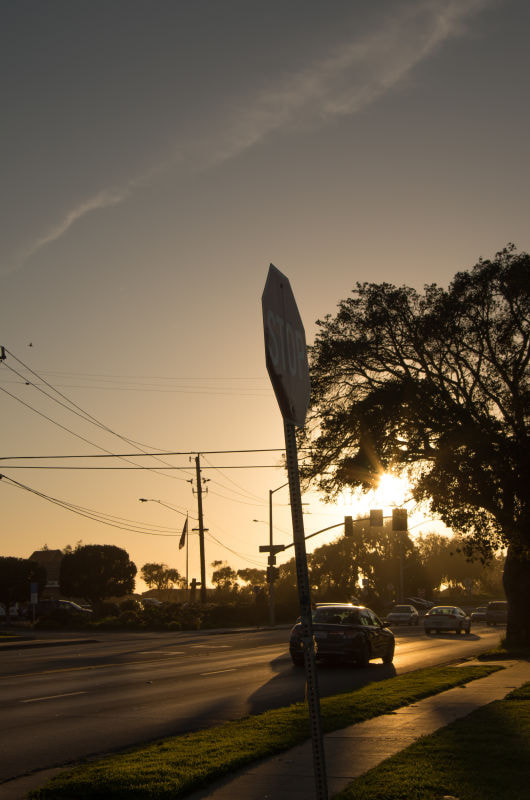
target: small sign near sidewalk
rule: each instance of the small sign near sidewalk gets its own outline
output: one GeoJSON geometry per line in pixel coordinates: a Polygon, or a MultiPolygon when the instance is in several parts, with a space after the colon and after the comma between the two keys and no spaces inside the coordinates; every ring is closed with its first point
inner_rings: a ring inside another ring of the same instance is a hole
{"type": "MultiPolygon", "coordinates": [[[[267,369],[283,416],[295,556],[306,679],[306,687],[312,739],[314,772],[317,800],[327,800],[327,782],[320,710],[320,700],[314,648],[309,579],[308,574],[295,428],[304,426],[310,397],[310,379],[304,328],[289,281],[275,266],[271,264],[262,297],[262,305],[267,369]]],[[[274,546],[268,548],[270,563],[275,557],[274,546]]]]}

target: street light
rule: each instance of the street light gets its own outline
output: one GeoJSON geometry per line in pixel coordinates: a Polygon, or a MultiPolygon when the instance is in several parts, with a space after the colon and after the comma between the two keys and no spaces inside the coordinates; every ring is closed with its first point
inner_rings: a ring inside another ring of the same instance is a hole
{"type": "MultiPolygon", "coordinates": [[[[186,521],[184,530],[186,537],[186,570],[185,583],[186,591],[188,591],[188,541],[189,533],[187,521],[188,521],[188,514],[187,510],[185,515],[183,511],[182,511],[169,504],[164,502],[159,499],[149,498],[142,498],[138,498],[139,502],[145,503],[148,502],[155,502],[177,513],[181,514],[186,517],[186,521]]],[[[180,550],[180,543],[179,548],[180,550]]]]}
{"type": "Polygon", "coordinates": [[[287,482],[274,489],[269,489],[269,550],[268,563],[269,567],[268,571],[269,581],[269,618],[270,626],[274,628],[275,622],[274,584],[274,576],[273,569],[276,563],[276,555],[273,543],[273,494],[287,486],[289,482],[287,482]]]}

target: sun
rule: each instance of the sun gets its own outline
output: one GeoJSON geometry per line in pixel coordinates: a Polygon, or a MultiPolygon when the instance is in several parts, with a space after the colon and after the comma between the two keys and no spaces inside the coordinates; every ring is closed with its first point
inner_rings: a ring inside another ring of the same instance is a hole
{"type": "Polygon", "coordinates": [[[377,502],[382,508],[399,507],[403,505],[410,495],[410,485],[406,478],[389,472],[384,472],[380,478],[377,487],[374,491],[373,496],[373,501],[377,502]]]}
{"type": "Polygon", "coordinates": [[[372,509],[382,509],[387,515],[392,508],[402,507],[411,496],[411,486],[406,477],[389,472],[382,472],[376,487],[368,491],[363,491],[359,488],[352,490],[344,490],[339,497],[337,505],[342,513],[352,515],[356,517],[367,517],[372,509]]]}

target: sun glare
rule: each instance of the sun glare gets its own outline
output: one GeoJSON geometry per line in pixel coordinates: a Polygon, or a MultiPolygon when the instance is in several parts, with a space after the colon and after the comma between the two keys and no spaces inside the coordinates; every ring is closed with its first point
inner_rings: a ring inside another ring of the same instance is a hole
{"type": "Polygon", "coordinates": [[[411,494],[410,485],[406,478],[390,473],[382,473],[376,488],[367,492],[359,490],[343,490],[337,504],[341,513],[348,514],[356,517],[369,515],[371,509],[382,509],[388,515],[392,508],[403,506],[411,494]]]}
{"type": "Polygon", "coordinates": [[[401,507],[410,493],[410,488],[408,482],[405,478],[389,473],[383,473],[379,481],[377,488],[374,492],[374,499],[379,501],[380,506],[385,507],[401,507]]]}

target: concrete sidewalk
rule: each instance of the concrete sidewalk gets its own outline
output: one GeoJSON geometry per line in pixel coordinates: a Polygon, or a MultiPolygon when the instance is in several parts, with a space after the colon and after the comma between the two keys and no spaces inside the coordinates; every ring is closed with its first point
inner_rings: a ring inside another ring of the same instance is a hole
{"type": "MultiPolygon", "coordinates": [[[[393,712],[326,735],[324,739],[329,798],[344,789],[352,780],[409,745],[421,736],[427,735],[482,706],[506,696],[509,692],[530,680],[530,662],[522,661],[499,662],[506,668],[486,677],[422,700],[393,712]]],[[[254,765],[188,796],[188,800],[295,800],[311,800],[316,797],[313,770],[311,741],[282,754],[254,765]]]]}

